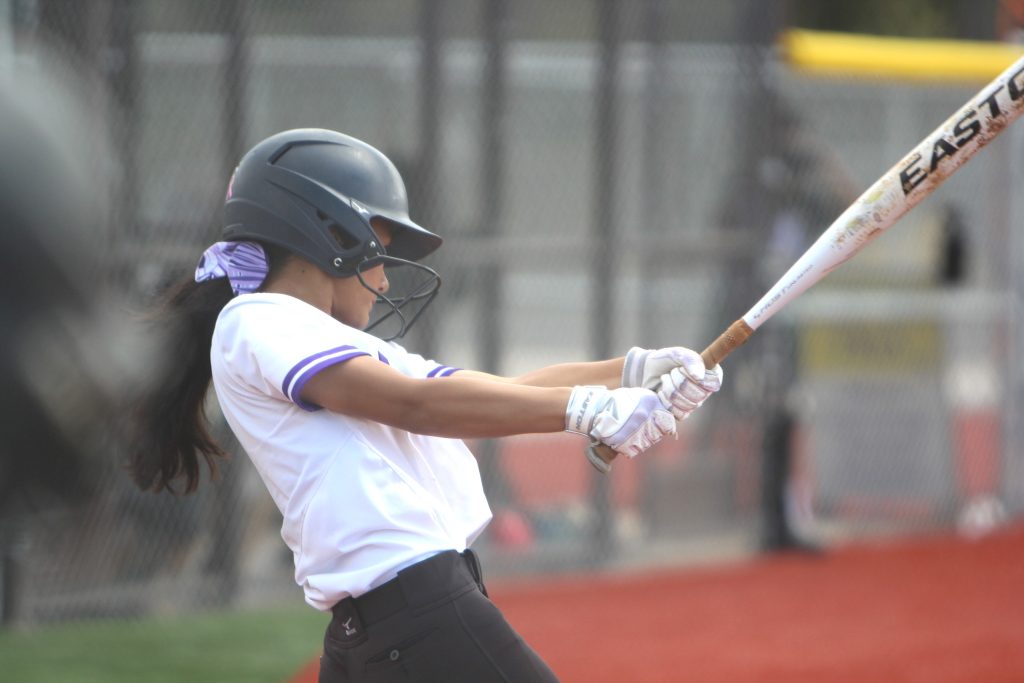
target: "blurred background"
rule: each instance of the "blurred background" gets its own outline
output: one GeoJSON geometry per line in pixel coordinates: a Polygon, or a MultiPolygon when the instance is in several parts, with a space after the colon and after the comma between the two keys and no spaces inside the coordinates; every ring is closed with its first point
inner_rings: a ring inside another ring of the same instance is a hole
{"type": "MultiPolygon", "coordinates": [[[[129,382],[140,382],[152,344],[132,323],[164,285],[190,269],[220,231],[220,211],[228,177],[246,148],[276,131],[304,126],[336,129],[370,142],[394,159],[408,184],[412,217],[447,240],[427,262],[443,275],[442,294],[402,345],[451,365],[512,375],[553,362],[621,356],[633,345],[703,347],[748,308],[857,195],[1001,70],[951,79],[941,73],[889,73],[881,59],[873,76],[810,68],[790,48],[809,30],[1010,43],[1020,39],[1018,3],[993,0],[918,0],[829,3],[812,0],[371,0],[274,2],[270,0],[0,0],[0,77],[4,85],[5,138],[43,141],[5,163],[4,182],[25,175],[23,160],[46,148],[57,170],[40,172],[49,189],[74,186],[92,204],[61,219],[7,224],[3,244],[46,243],[7,257],[41,279],[38,287],[5,272],[6,431],[33,425],[14,410],[35,400],[40,434],[62,435],[60,444],[11,437],[6,445],[0,527],[3,624],[24,626],[302,603],[276,509],[243,453],[190,497],[138,493],[121,467],[121,456],[89,416],[129,382]],[[32,264],[50,252],[69,283],[64,290],[32,264]]],[[[682,566],[783,550],[823,552],[854,540],[954,531],[976,536],[1024,512],[1024,238],[1024,128],[1018,125],[864,252],[772,320],[725,363],[726,388],[669,442],[601,478],[585,463],[582,440],[563,434],[474,443],[496,518],[478,546],[491,579],[682,566]]],[[[14,197],[47,207],[61,191],[14,197]]]]}

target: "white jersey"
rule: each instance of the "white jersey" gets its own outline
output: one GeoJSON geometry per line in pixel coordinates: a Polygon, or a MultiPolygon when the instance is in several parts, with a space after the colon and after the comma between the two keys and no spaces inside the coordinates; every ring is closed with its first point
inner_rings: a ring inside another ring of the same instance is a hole
{"type": "Polygon", "coordinates": [[[282,537],[294,554],[296,582],[304,588],[306,602],[324,611],[346,596],[357,596],[393,578],[399,570],[445,549],[465,550],[491,519],[475,458],[460,440],[418,435],[367,420],[348,417],[304,403],[299,395],[306,382],[322,369],[358,356],[371,356],[412,378],[439,378],[457,370],[426,359],[342,323],[305,302],[284,294],[258,293],[237,296],[219,313],[211,348],[213,384],[226,420],[258,471],[283,516],[282,537]]]}

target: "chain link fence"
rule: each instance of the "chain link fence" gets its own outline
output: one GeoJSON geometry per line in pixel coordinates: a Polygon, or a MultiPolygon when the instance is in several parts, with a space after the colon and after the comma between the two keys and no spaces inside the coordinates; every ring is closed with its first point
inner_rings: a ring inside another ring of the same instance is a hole
{"type": "MultiPolygon", "coordinates": [[[[776,47],[782,2],[420,0],[276,3],[265,0],[206,2],[7,0],[3,56],[16,78],[32,78],[31,37],[59,46],[100,82],[93,94],[110,125],[118,176],[105,258],[110,295],[135,310],[193,263],[219,232],[219,211],[229,172],[246,148],[275,131],[306,126],[338,129],[372,143],[394,159],[408,182],[412,217],[447,239],[429,262],[445,279],[440,297],[404,344],[450,365],[513,375],[551,363],[624,354],[631,345],[701,347],[742,314],[856,195],[976,90],[975,86],[813,78],[790,70],[776,47]]],[[[578,437],[537,435],[474,443],[496,518],[479,544],[490,576],[651,567],[750,553],[778,513],[825,544],[867,535],[953,528],[969,514],[1017,514],[1024,505],[1019,419],[1020,273],[1022,134],[1014,130],[892,231],[769,324],[726,363],[726,388],[671,441],[601,478],[586,464],[578,437]],[[781,423],[787,439],[770,438],[781,423]]],[[[244,454],[237,452],[220,479],[183,498],[137,493],[114,456],[96,466],[101,481],[85,504],[18,513],[5,526],[5,615],[25,622],[156,613],[299,599],[277,512],[244,454]]]]}

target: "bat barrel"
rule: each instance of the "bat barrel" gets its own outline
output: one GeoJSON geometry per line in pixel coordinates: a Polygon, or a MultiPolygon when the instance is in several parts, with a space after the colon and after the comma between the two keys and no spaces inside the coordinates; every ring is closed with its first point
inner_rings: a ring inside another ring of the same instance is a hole
{"type": "Polygon", "coordinates": [[[785,306],[876,238],[931,193],[1024,112],[1024,56],[981,90],[883,175],[837,218],[775,284],[742,318],[755,330],[785,306]]]}

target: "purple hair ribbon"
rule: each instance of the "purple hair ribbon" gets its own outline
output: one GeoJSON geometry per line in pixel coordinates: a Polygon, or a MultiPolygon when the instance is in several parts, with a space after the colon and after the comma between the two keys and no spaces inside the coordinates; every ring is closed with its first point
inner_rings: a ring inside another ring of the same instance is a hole
{"type": "Polygon", "coordinates": [[[269,268],[265,251],[259,243],[244,241],[222,241],[212,245],[204,252],[196,268],[194,281],[201,282],[212,279],[227,277],[235,295],[256,291],[261,286],[267,275],[269,268]]]}

